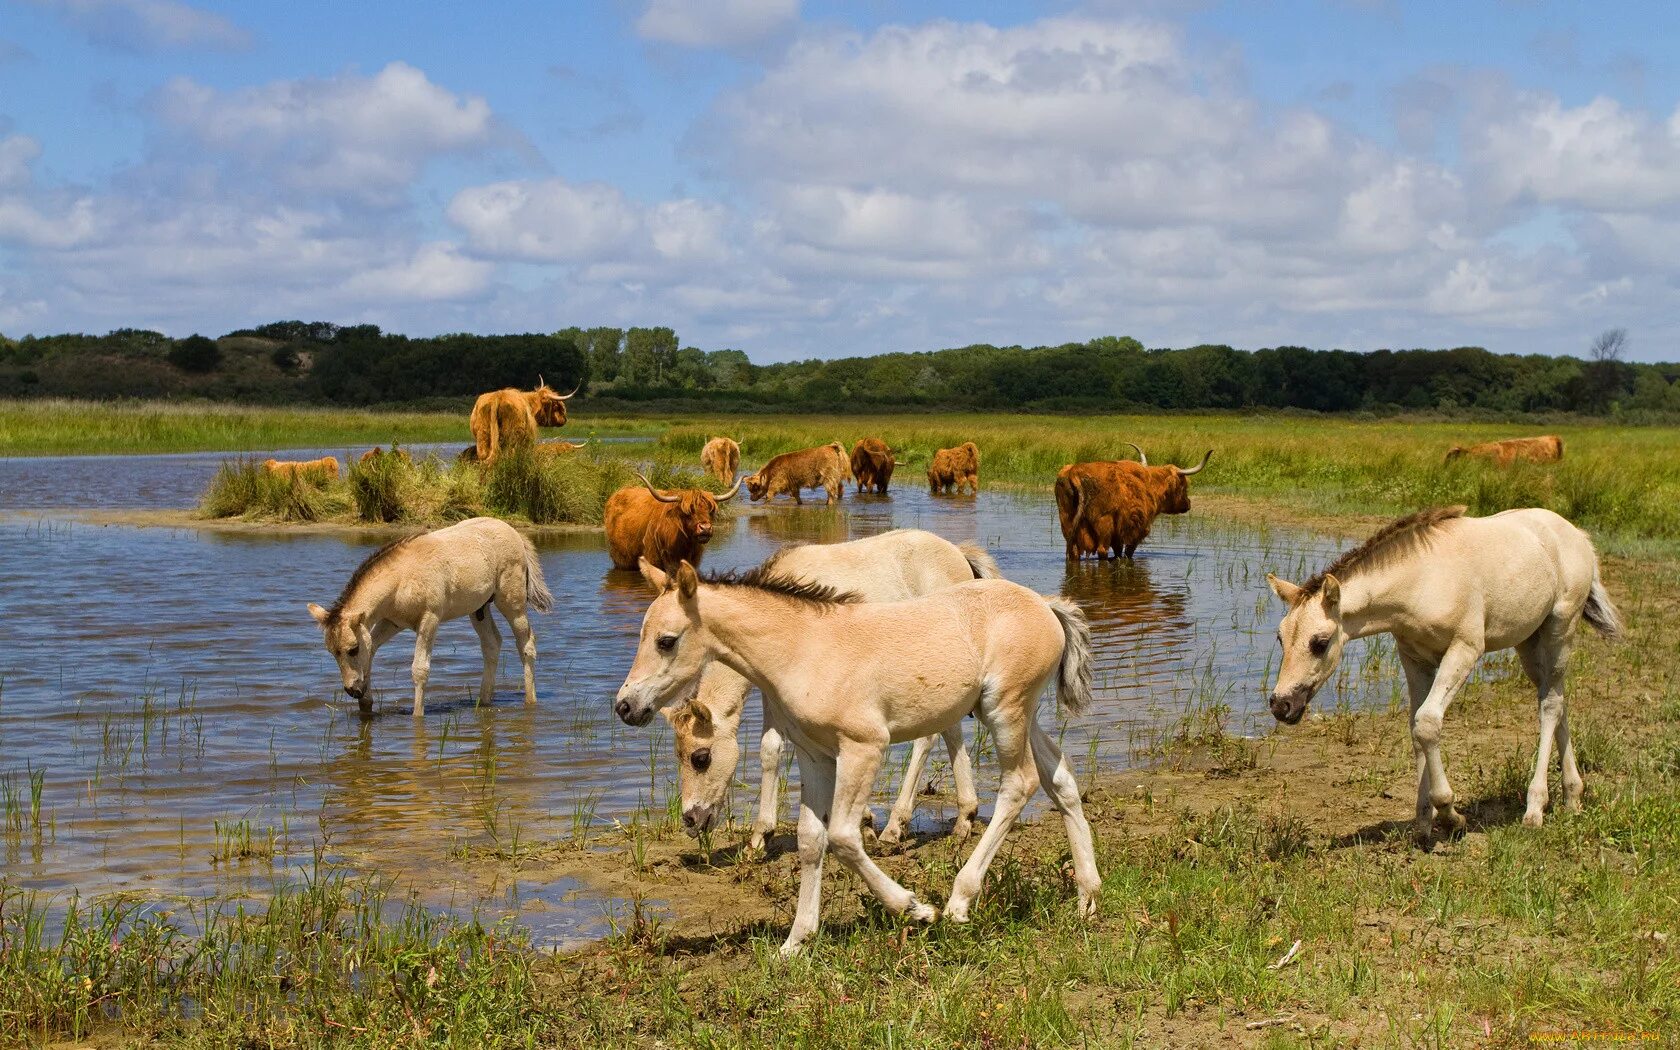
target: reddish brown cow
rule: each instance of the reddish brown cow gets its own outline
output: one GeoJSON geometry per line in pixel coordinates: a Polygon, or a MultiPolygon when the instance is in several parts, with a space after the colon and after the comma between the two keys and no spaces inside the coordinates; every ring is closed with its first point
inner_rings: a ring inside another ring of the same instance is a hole
{"type": "Polygon", "coordinates": [[[735,478],[739,467],[740,453],[739,445],[729,437],[720,436],[710,439],[703,448],[700,455],[701,464],[706,471],[721,482],[729,482],[735,478]]]}
{"type": "Polygon", "coordinates": [[[1183,514],[1190,509],[1187,479],[1205,469],[1213,450],[1208,450],[1198,467],[1186,469],[1171,465],[1150,467],[1140,448],[1140,461],[1104,461],[1068,465],[1058,473],[1055,492],[1068,558],[1073,561],[1088,554],[1104,559],[1122,556],[1129,558],[1147,537],[1155,518],[1161,514],[1183,514]]]}
{"type": "Polygon", "coordinates": [[[387,454],[395,456],[404,463],[412,463],[411,457],[407,450],[399,448],[394,443],[389,453],[381,447],[375,447],[364,452],[358,459],[359,464],[366,465],[379,460],[387,454]]]}
{"type": "Polygon", "coordinates": [[[575,452],[585,447],[588,442],[581,442],[575,443],[563,440],[553,440],[536,443],[533,450],[538,456],[551,456],[575,452]]]}
{"type": "Polygon", "coordinates": [[[608,499],[604,509],[604,526],[613,565],[621,569],[637,569],[639,558],[644,558],[670,572],[684,560],[697,567],[713,530],[712,520],[721,502],[731,499],[740,488],[740,480],[725,493],[716,496],[701,489],[655,490],[643,475],[637,474],[644,488],[627,487],[619,490],[608,499]]]}
{"type": "Polygon", "coordinates": [[[843,493],[843,483],[851,478],[848,459],[842,445],[836,441],[825,445],[782,454],[772,458],[758,471],[743,478],[752,501],[771,498],[777,495],[791,495],[797,503],[802,503],[801,490],[807,488],[822,488],[827,492],[827,504],[835,504],[843,493]]]}
{"type": "Polygon", "coordinates": [[[857,491],[861,493],[872,487],[876,494],[886,494],[896,463],[896,456],[888,446],[878,438],[871,437],[860,440],[854,447],[850,457],[850,468],[857,484],[857,491]]]}
{"type": "Polygon", "coordinates": [[[539,387],[531,391],[508,388],[480,395],[473,408],[469,420],[478,462],[490,464],[504,446],[535,445],[539,426],[564,426],[567,421],[566,401],[577,394],[560,395],[545,384],[539,375],[539,387]]]}
{"type": "Polygon", "coordinates": [[[927,471],[931,495],[949,494],[954,490],[959,495],[965,485],[970,487],[973,494],[978,494],[978,475],[980,455],[977,446],[971,441],[954,448],[941,449],[936,452],[927,471]]]}
{"type": "Polygon", "coordinates": [[[271,458],[264,461],[264,468],[268,473],[293,478],[321,481],[340,477],[340,464],[336,457],[327,456],[309,461],[281,461],[271,458]]]}
{"type": "Polygon", "coordinates": [[[1501,466],[1506,466],[1518,461],[1544,463],[1561,461],[1563,454],[1563,443],[1560,437],[1551,435],[1537,437],[1510,439],[1473,445],[1469,447],[1455,446],[1446,454],[1446,460],[1450,461],[1467,456],[1487,459],[1501,466]]]}

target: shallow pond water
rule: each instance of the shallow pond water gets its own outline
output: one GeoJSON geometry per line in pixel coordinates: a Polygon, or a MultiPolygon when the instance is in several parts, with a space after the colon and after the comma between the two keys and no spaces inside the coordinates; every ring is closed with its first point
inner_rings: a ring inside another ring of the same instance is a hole
{"type": "MultiPolygon", "coordinates": [[[[375,661],[376,717],[364,720],[345,696],[305,604],[329,601],[381,536],[263,534],[97,525],[18,511],[65,506],[189,506],[224,455],[207,455],[0,461],[0,564],[0,802],[8,806],[0,847],[4,875],[14,886],[85,895],[121,891],[154,898],[262,893],[272,879],[322,860],[392,876],[437,907],[517,913],[545,943],[599,935],[607,902],[574,883],[534,883],[461,860],[473,851],[570,839],[581,823],[665,819],[675,771],[664,721],[633,730],[612,716],[609,700],[627,670],[649,594],[636,575],[611,571],[600,535],[546,536],[539,544],[556,609],[536,618],[539,704],[520,702],[517,655],[504,648],[496,703],[474,706],[479,658],[475,634],[464,620],[440,629],[423,720],[408,717],[410,634],[391,641],[375,661]],[[62,495],[45,499],[43,477],[62,495]]],[[[978,498],[941,498],[901,485],[888,497],[848,497],[840,507],[745,504],[723,519],[704,563],[713,570],[754,566],[785,541],[833,542],[908,526],[986,545],[1010,579],[1078,601],[1096,632],[1097,704],[1063,731],[1076,774],[1125,768],[1190,712],[1210,713],[1236,732],[1272,722],[1263,705],[1278,615],[1264,572],[1305,575],[1339,545],[1307,533],[1223,522],[1202,511],[1162,520],[1135,562],[1067,566],[1048,493],[984,491],[978,498]]],[[[1396,687],[1387,676],[1361,676],[1353,659],[1339,686],[1342,704],[1387,703],[1396,687]]],[[[995,766],[981,760],[982,813],[995,793],[995,766]]],[[[757,785],[736,791],[735,813],[745,814],[757,785]]],[[[757,703],[752,704],[744,744],[756,748],[757,703]]],[[[917,817],[926,827],[952,815],[934,806],[917,817]]],[[[750,754],[739,774],[757,776],[750,754]]]]}

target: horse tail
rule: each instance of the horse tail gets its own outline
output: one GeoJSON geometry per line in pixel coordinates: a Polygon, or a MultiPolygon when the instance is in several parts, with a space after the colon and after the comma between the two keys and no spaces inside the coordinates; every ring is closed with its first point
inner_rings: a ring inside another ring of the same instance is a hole
{"type": "Polygon", "coordinates": [[[553,596],[546,584],[536,549],[529,539],[524,538],[524,563],[526,590],[526,598],[528,606],[540,612],[549,612],[553,605],[553,596]]]}
{"type": "Polygon", "coordinates": [[[966,560],[975,579],[1000,579],[1002,575],[994,558],[983,548],[976,544],[965,543],[957,545],[966,560]]]}
{"type": "Polygon", "coordinates": [[[1621,616],[1604,587],[1596,563],[1588,598],[1583,611],[1583,616],[1587,623],[1608,639],[1614,641],[1620,639],[1624,632],[1624,625],[1621,616]]]}
{"type": "Polygon", "coordinates": [[[1089,708],[1092,697],[1092,675],[1091,632],[1088,622],[1079,607],[1070,601],[1057,597],[1043,596],[1060,623],[1064,634],[1064,645],[1060,661],[1057,684],[1058,700],[1064,711],[1073,714],[1083,713],[1089,708]]]}

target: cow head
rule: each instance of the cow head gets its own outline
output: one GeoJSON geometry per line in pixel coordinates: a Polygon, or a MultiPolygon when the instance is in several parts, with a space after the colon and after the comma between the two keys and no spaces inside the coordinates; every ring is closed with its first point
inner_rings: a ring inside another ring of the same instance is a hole
{"type": "Polygon", "coordinates": [[[537,424],[546,427],[557,427],[564,426],[568,420],[566,402],[577,394],[582,382],[571,394],[560,395],[546,384],[539,374],[539,386],[527,395],[537,424]]]}
{"type": "Polygon", "coordinates": [[[1333,576],[1325,576],[1318,590],[1310,594],[1300,587],[1269,574],[1267,580],[1276,595],[1290,607],[1277,632],[1283,655],[1277,680],[1269,699],[1270,709],[1278,721],[1292,726],[1301,720],[1311,699],[1335,671],[1347,639],[1341,615],[1339,581],[1333,576]]]}
{"type": "Polygon", "coordinates": [[[323,631],[325,646],[339,666],[343,686],[347,694],[365,706],[369,699],[369,678],[374,645],[364,614],[344,615],[311,602],[307,609],[323,631]]]}
{"type": "Polygon", "coordinates": [[[750,500],[755,502],[765,498],[768,488],[768,481],[762,470],[742,477],[739,483],[744,483],[748,491],[750,500]]]}
{"type": "Polygon", "coordinates": [[[1203,460],[1197,467],[1186,469],[1171,465],[1164,468],[1153,468],[1165,471],[1166,483],[1162,498],[1160,512],[1167,514],[1182,514],[1190,511],[1190,502],[1188,492],[1188,478],[1202,471],[1210,460],[1212,453],[1211,449],[1206,452],[1203,460]]]}
{"type": "Polygon", "coordinates": [[[655,489],[643,475],[636,473],[638,477],[655,500],[667,507],[667,514],[679,519],[682,533],[693,536],[699,544],[709,543],[713,532],[713,518],[721,502],[726,502],[737,493],[742,482],[738,479],[729,491],[716,496],[701,489],[683,489],[668,493],[655,489]]]}
{"type": "Polygon", "coordinates": [[[1468,454],[1468,450],[1461,446],[1454,446],[1446,453],[1445,460],[1449,462],[1463,457],[1468,454]]]}

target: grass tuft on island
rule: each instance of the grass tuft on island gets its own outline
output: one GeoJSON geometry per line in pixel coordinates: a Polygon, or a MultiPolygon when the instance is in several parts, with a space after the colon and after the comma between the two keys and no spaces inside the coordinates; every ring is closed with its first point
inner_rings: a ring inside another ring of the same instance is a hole
{"type": "MultiPolygon", "coordinates": [[[[403,524],[430,527],[482,515],[536,525],[599,525],[607,499],[620,488],[639,484],[630,460],[578,452],[538,455],[527,449],[506,453],[487,469],[475,463],[444,462],[431,455],[414,463],[389,453],[364,463],[352,462],[344,478],[329,478],[318,473],[289,476],[270,473],[261,462],[246,458],[227,461],[217,472],[200,502],[201,513],[207,518],[269,523],[403,524]]],[[[716,481],[695,471],[655,464],[648,479],[661,488],[699,487],[718,490],[716,481]]]]}

